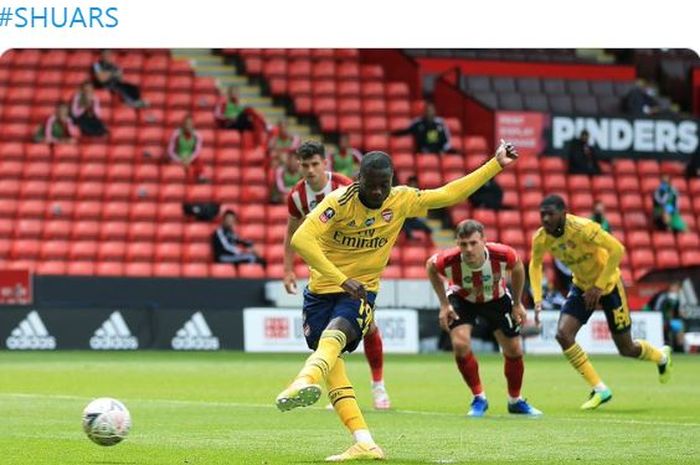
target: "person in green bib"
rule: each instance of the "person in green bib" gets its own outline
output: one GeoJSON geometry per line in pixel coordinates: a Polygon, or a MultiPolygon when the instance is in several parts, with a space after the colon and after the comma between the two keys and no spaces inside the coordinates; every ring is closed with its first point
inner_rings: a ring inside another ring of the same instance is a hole
{"type": "Polygon", "coordinates": [[[678,191],[670,184],[670,176],[667,174],[662,174],[661,183],[654,193],[653,202],[653,217],[656,227],[660,230],[671,231],[675,233],[686,231],[686,225],[679,211],[678,204],[678,191]]]}
{"type": "Polygon", "coordinates": [[[590,219],[600,224],[602,229],[608,233],[612,233],[612,228],[609,222],[605,216],[605,207],[601,200],[595,201],[593,212],[590,219]]]}
{"type": "Polygon", "coordinates": [[[362,153],[350,145],[348,134],[341,134],[337,152],[334,153],[331,160],[331,170],[344,175],[349,178],[353,179],[359,168],[359,164],[362,158],[362,153]]]}
{"type": "Polygon", "coordinates": [[[279,166],[275,172],[275,181],[271,193],[271,202],[276,203],[280,203],[285,199],[287,195],[302,178],[302,175],[300,167],[300,160],[296,152],[288,155],[283,166],[279,166]]]}
{"type": "Polygon", "coordinates": [[[169,142],[167,151],[169,156],[172,161],[182,165],[185,170],[188,182],[204,182],[207,180],[203,175],[203,163],[199,156],[202,148],[203,142],[201,135],[195,130],[193,119],[191,114],[186,114],[181,125],[181,126],[174,130],[169,142]]]}
{"type": "Polygon", "coordinates": [[[48,117],[46,121],[37,128],[33,138],[36,143],[44,142],[52,144],[57,143],[61,144],[66,143],[76,143],[79,132],[78,128],[73,123],[69,114],[69,108],[66,103],[60,102],[56,107],[55,113],[48,117]]]}
{"type": "Polygon", "coordinates": [[[285,118],[280,118],[277,124],[272,130],[268,142],[268,151],[270,159],[270,166],[274,169],[285,164],[285,161],[290,154],[294,154],[301,142],[300,137],[289,132],[287,122],[285,118]]]}
{"type": "Polygon", "coordinates": [[[216,119],[219,127],[223,129],[236,129],[241,131],[253,129],[253,125],[249,115],[249,108],[240,103],[238,92],[236,86],[229,86],[224,95],[221,96],[215,108],[214,113],[216,119]]]}

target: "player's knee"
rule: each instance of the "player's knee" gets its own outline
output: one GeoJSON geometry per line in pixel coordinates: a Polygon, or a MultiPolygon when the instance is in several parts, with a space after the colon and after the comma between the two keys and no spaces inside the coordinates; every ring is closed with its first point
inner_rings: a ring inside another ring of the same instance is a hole
{"type": "Polygon", "coordinates": [[[621,356],[635,358],[639,356],[640,350],[640,349],[633,344],[624,344],[619,346],[619,352],[621,356]]]}
{"type": "Polygon", "coordinates": [[[507,346],[502,348],[503,350],[503,354],[506,358],[513,359],[521,358],[523,357],[523,353],[522,348],[518,346],[514,347],[507,347],[507,346]]]}
{"type": "Polygon", "coordinates": [[[464,342],[460,342],[458,343],[453,343],[453,351],[455,356],[461,358],[466,357],[467,355],[471,353],[471,345],[468,343],[464,342]]]}
{"type": "Polygon", "coordinates": [[[567,349],[573,345],[574,345],[575,341],[574,335],[568,333],[559,329],[556,334],[555,338],[562,348],[563,349],[567,349]]]}

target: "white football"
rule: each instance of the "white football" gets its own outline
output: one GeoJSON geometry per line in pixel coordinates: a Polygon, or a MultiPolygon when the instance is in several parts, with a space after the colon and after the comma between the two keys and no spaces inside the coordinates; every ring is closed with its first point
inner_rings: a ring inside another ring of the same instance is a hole
{"type": "Polygon", "coordinates": [[[89,439],[102,446],[113,446],[125,439],[129,432],[131,427],[131,417],[129,412],[123,403],[113,398],[98,398],[89,403],[84,409],[82,422],[83,428],[89,439]]]}

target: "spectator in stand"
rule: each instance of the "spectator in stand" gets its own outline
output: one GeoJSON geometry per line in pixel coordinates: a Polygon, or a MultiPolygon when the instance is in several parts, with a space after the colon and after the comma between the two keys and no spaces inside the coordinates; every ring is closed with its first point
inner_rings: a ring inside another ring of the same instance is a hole
{"type": "Polygon", "coordinates": [[[685,323],[687,315],[681,292],[681,282],[675,281],[669,285],[668,289],[656,294],[644,308],[645,311],[656,311],[662,313],[664,334],[664,343],[673,347],[674,351],[682,352],[684,345],[685,323]]]}
{"type": "Polygon", "coordinates": [[[568,174],[574,174],[596,175],[602,173],[599,163],[597,151],[589,142],[589,134],[587,130],[582,130],[578,138],[572,139],[569,144],[567,149],[568,167],[568,174]]]}
{"type": "Polygon", "coordinates": [[[362,157],[362,153],[350,145],[348,134],[341,134],[338,149],[333,155],[331,162],[331,170],[344,175],[349,178],[354,178],[359,168],[362,157]]]}
{"type": "Polygon", "coordinates": [[[605,216],[605,207],[603,203],[599,200],[595,202],[593,212],[590,219],[600,224],[602,229],[608,233],[612,233],[612,229],[609,222],[605,216]]]}
{"type": "Polygon", "coordinates": [[[686,178],[700,177],[700,148],[699,146],[686,165],[685,174],[686,178]]]}
{"type": "Polygon", "coordinates": [[[417,152],[441,154],[451,151],[450,131],[442,118],[436,116],[436,112],[434,104],[430,103],[426,103],[423,116],[413,120],[409,127],[404,129],[391,132],[391,135],[401,135],[412,134],[414,141],[414,147],[417,152]]]}
{"type": "MultiPolygon", "coordinates": [[[[414,240],[414,231],[421,231],[425,232],[429,242],[432,246],[433,241],[432,238],[432,230],[426,223],[424,219],[420,218],[406,218],[403,225],[402,230],[405,233],[408,240],[414,240]]],[[[417,176],[413,175],[407,179],[406,185],[419,190],[417,176]]]]}
{"type": "Polygon", "coordinates": [[[56,109],[54,114],[48,117],[46,121],[38,127],[33,138],[36,143],[45,142],[51,144],[57,143],[60,144],[70,143],[71,144],[76,143],[79,131],[72,121],[69,114],[69,106],[62,102],[57,104],[56,109]]]}
{"type": "Polygon", "coordinates": [[[492,178],[469,197],[469,201],[472,207],[477,208],[481,208],[495,210],[500,210],[503,206],[503,191],[494,178],[492,178]]]}
{"type": "Polygon", "coordinates": [[[83,136],[92,137],[98,137],[106,135],[108,131],[104,123],[100,118],[100,105],[98,96],[94,92],[94,87],[90,81],[86,81],[82,83],[80,88],[73,98],[71,107],[71,111],[74,122],[78,125],[83,136]]]}
{"type": "Polygon", "coordinates": [[[142,108],[148,105],[141,97],[140,89],[134,84],[124,81],[122,69],[114,62],[113,53],[109,50],[102,50],[98,61],[93,64],[92,68],[93,82],[96,89],[105,88],[119,95],[126,104],[135,108],[142,108]]]}
{"type": "Polygon", "coordinates": [[[264,132],[266,124],[264,118],[252,108],[241,104],[238,95],[238,88],[235,86],[229,86],[226,90],[226,94],[221,96],[214,109],[214,116],[220,128],[225,129],[237,129],[240,131],[256,131],[260,130],[264,132]]]}
{"type": "Polygon", "coordinates": [[[678,191],[670,184],[670,176],[667,174],[662,174],[661,183],[654,193],[653,200],[653,217],[654,223],[657,229],[667,231],[671,231],[675,233],[686,231],[686,225],[678,209],[678,191]]]}
{"type": "Polygon", "coordinates": [[[623,99],[623,106],[624,112],[631,116],[642,116],[653,115],[659,112],[659,103],[656,97],[657,90],[646,81],[640,78],[632,89],[630,89],[623,99]]]}
{"type": "Polygon", "coordinates": [[[184,118],[180,127],[174,130],[168,145],[167,152],[171,160],[182,165],[186,172],[188,182],[207,182],[208,180],[203,174],[203,163],[201,158],[199,157],[203,143],[201,135],[195,130],[192,115],[188,113],[184,118]]]}
{"type": "Polygon", "coordinates": [[[228,209],[224,212],[222,224],[212,234],[212,247],[214,260],[218,263],[230,263],[236,265],[242,263],[257,263],[266,268],[266,261],[254,250],[252,241],[242,239],[235,233],[236,215],[233,210],[228,209]]]}
{"type": "Polygon", "coordinates": [[[287,195],[302,178],[300,159],[298,155],[296,153],[287,155],[284,165],[277,168],[275,174],[275,182],[272,189],[271,200],[272,203],[281,203],[285,200],[287,195]]]}
{"type": "Polygon", "coordinates": [[[301,142],[300,137],[289,132],[287,122],[285,118],[280,118],[276,126],[272,129],[268,143],[268,149],[272,167],[275,168],[278,166],[283,165],[288,155],[295,153],[301,142]]]}

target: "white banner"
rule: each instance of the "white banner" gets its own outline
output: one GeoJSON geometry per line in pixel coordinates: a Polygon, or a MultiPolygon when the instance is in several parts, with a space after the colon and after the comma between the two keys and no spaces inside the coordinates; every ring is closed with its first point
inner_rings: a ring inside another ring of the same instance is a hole
{"type": "MultiPolygon", "coordinates": [[[[592,354],[614,354],[618,353],[608,328],[604,313],[600,311],[596,311],[578,333],[576,340],[585,351],[592,354]]],[[[543,311],[541,315],[542,332],[538,336],[524,339],[525,352],[546,354],[561,353],[561,349],[556,339],[557,323],[560,315],[560,311],[543,311]]],[[[632,338],[648,340],[652,344],[660,348],[663,344],[663,333],[662,318],[660,312],[631,312],[632,324],[632,338]]],[[[528,311],[528,318],[529,322],[534,322],[534,311],[528,311]]]]}
{"type": "MultiPolygon", "coordinates": [[[[246,308],[243,313],[244,331],[244,351],[249,352],[308,352],[302,329],[302,314],[299,309],[263,307],[265,308],[246,308]]],[[[418,328],[418,318],[417,311],[413,309],[392,309],[382,308],[375,312],[375,318],[382,334],[384,353],[417,353],[419,349],[418,328]]],[[[355,352],[363,350],[362,343],[355,352]]]]}

